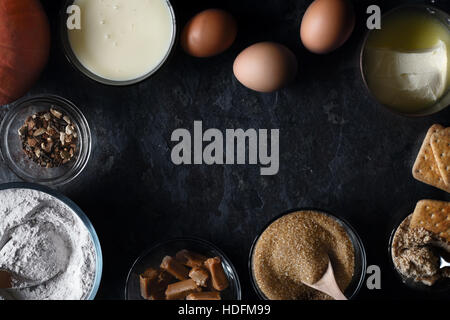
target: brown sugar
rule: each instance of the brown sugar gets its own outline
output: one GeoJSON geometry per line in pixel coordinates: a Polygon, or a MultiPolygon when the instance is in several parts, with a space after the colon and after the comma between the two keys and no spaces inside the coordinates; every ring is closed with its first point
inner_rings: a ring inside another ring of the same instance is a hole
{"type": "Polygon", "coordinates": [[[266,297],[272,300],[327,300],[332,298],[305,285],[301,282],[313,283],[320,279],[325,272],[330,258],[334,269],[337,282],[341,289],[345,290],[351,281],[354,273],[355,262],[353,245],[345,229],[333,218],[323,213],[312,211],[300,211],[283,216],[271,224],[263,233],[257,242],[253,256],[253,273],[257,284],[266,297]]]}

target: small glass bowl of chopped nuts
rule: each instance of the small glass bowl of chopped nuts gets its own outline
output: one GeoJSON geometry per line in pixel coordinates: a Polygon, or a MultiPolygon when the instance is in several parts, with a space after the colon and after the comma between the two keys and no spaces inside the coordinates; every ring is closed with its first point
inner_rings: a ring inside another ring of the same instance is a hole
{"type": "Polygon", "coordinates": [[[21,179],[28,182],[54,186],[60,186],[69,182],[76,178],[85,167],[89,159],[91,150],[91,134],[87,120],[78,108],[71,102],[61,97],[52,95],[40,95],[21,99],[14,104],[4,118],[0,127],[0,149],[3,160],[12,171],[21,179]]]}

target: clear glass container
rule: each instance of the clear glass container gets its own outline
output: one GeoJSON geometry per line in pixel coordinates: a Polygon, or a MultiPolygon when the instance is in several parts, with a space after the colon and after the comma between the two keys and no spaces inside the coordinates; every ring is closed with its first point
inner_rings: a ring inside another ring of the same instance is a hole
{"type": "Polygon", "coordinates": [[[174,9],[169,0],[165,0],[170,12],[172,19],[172,26],[173,30],[169,48],[165,56],[155,68],[142,76],[134,79],[123,81],[116,81],[104,78],[95,74],[86,68],[78,59],[72,49],[69,39],[67,25],[68,14],[66,12],[67,8],[74,3],[74,0],[66,0],[64,5],[60,14],[60,36],[65,55],[68,60],[76,69],[89,78],[103,84],[113,86],[124,86],[136,84],[149,78],[162,68],[168,61],[174,49],[178,33],[177,30],[176,17],[174,9]]]}
{"type": "Polygon", "coordinates": [[[437,282],[431,286],[426,285],[420,282],[417,282],[410,278],[406,277],[399,272],[395,266],[393,259],[392,252],[392,246],[394,239],[395,234],[397,230],[400,225],[409,215],[404,215],[404,213],[400,213],[395,216],[394,225],[390,235],[389,242],[388,251],[390,264],[396,275],[398,280],[404,285],[410,289],[423,292],[432,295],[438,295],[443,294],[450,293],[450,279],[446,278],[441,280],[437,282]]]}
{"type": "Polygon", "coordinates": [[[26,189],[35,190],[40,192],[45,193],[57,199],[62,202],[70,208],[82,221],[88,230],[90,234],[95,248],[96,256],[96,268],[94,281],[92,287],[90,291],[86,296],[84,300],[94,300],[97,294],[100,284],[102,276],[103,264],[103,259],[101,247],[99,239],[97,234],[92,224],[89,219],[83,211],[71,200],[65,196],[45,186],[28,183],[8,183],[4,184],[0,184],[0,190],[17,189],[26,189]]]}
{"type": "MultiPolygon", "coordinates": [[[[450,34],[450,15],[443,11],[437,8],[427,4],[404,4],[394,8],[383,15],[382,20],[388,16],[401,10],[416,10],[423,11],[435,17],[447,27],[450,34]]],[[[450,105],[450,84],[446,92],[435,104],[415,112],[408,113],[399,111],[397,109],[379,102],[382,106],[395,113],[412,117],[427,116],[438,112],[450,105]]],[[[369,94],[373,100],[378,101],[378,100],[372,92],[366,77],[364,65],[364,59],[367,41],[370,36],[372,31],[369,30],[364,39],[361,48],[359,60],[360,68],[360,72],[365,86],[369,94]]]]}
{"type": "Polygon", "coordinates": [[[140,293],[139,274],[143,273],[148,268],[158,268],[162,260],[166,256],[174,256],[179,251],[185,249],[201,254],[207,257],[221,257],[223,267],[229,281],[229,287],[221,293],[222,300],[241,300],[241,287],[238,275],[233,265],[226,255],[218,248],[212,244],[204,240],[193,238],[179,238],[161,242],[144,252],[134,263],[129,272],[126,283],[125,296],[125,300],[143,300],[140,293]]]}
{"type": "Polygon", "coordinates": [[[5,116],[0,127],[0,149],[3,160],[10,169],[21,179],[25,181],[35,183],[52,186],[60,186],[68,183],[74,180],[83,170],[86,166],[90,157],[92,140],[89,126],[87,120],[78,108],[71,102],[61,97],[53,95],[39,95],[21,99],[12,105],[11,109],[5,116]],[[28,117],[42,111],[48,111],[54,107],[70,117],[75,125],[78,133],[77,146],[77,150],[74,159],[59,167],[51,168],[43,168],[28,157],[23,150],[21,141],[18,132],[28,117]]]}
{"type": "Polygon", "coordinates": [[[299,209],[291,210],[276,217],[269,222],[255,239],[251,248],[248,263],[252,285],[259,298],[263,300],[269,300],[259,287],[254,275],[253,268],[253,257],[256,245],[263,232],[274,222],[284,216],[299,211],[313,211],[321,213],[332,218],[344,228],[353,244],[355,257],[355,263],[354,274],[352,280],[344,293],[344,294],[349,300],[355,298],[363,284],[365,279],[367,266],[366,254],[364,246],[361,239],[351,225],[341,218],[321,209],[311,208],[301,208],[299,209]]]}

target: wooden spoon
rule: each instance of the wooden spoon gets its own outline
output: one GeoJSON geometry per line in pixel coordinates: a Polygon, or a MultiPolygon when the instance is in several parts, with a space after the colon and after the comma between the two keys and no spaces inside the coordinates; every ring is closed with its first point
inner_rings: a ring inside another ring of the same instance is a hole
{"type": "Polygon", "coordinates": [[[324,293],[330,296],[336,300],[348,300],[342,292],[337,284],[334,273],[332,265],[330,260],[329,260],[327,269],[323,276],[317,282],[313,284],[309,284],[304,282],[303,283],[308,286],[324,293]]]}
{"type": "Polygon", "coordinates": [[[12,276],[10,272],[5,270],[0,270],[0,289],[8,289],[12,288],[12,276]]]}
{"type": "Polygon", "coordinates": [[[10,271],[4,269],[0,269],[0,289],[22,289],[34,287],[40,285],[49,281],[61,274],[62,270],[57,273],[39,281],[27,279],[15,274],[10,271]]]}

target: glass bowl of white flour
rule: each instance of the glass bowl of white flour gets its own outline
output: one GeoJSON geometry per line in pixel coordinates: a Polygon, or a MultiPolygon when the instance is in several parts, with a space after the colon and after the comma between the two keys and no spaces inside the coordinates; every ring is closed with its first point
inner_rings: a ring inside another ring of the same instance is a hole
{"type": "Polygon", "coordinates": [[[101,279],[103,262],[101,249],[98,237],[90,221],[78,206],[69,199],[47,187],[26,183],[9,183],[0,185],[0,269],[6,270],[21,279],[26,279],[30,283],[40,283],[32,287],[16,285],[17,289],[0,290],[0,300],[93,300],[97,293],[101,279]]]}

